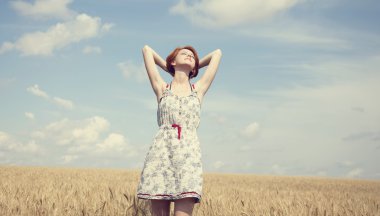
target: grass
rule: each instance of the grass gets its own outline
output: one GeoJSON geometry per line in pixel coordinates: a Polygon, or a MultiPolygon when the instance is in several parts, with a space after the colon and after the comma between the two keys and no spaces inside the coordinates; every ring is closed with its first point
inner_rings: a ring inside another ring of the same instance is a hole
{"type": "MultiPolygon", "coordinates": [[[[202,202],[195,206],[193,214],[197,216],[229,215],[316,215],[380,215],[380,181],[307,177],[296,177],[205,173],[204,178],[204,184],[202,202]]],[[[139,179],[140,170],[60,168],[0,166],[0,215],[149,215],[149,201],[140,200],[136,198],[136,189],[139,179]]]]}

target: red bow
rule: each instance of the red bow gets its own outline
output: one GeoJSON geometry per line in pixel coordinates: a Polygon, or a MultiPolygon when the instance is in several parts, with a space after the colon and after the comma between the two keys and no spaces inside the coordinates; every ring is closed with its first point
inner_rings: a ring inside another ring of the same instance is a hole
{"type": "Polygon", "coordinates": [[[182,129],[180,125],[176,124],[172,124],[172,127],[177,128],[178,134],[178,139],[180,139],[181,135],[181,129],[182,129]]]}

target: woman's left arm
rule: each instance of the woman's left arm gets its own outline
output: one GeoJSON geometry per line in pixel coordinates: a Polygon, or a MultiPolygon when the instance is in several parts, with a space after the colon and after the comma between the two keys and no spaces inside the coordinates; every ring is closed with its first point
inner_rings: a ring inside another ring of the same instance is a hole
{"type": "Polygon", "coordinates": [[[222,53],[223,52],[219,49],[216,50],[208,54],[199,61],[199,69],[208,65],[208,66],[203,75],[195,84],[198,93],[201,93],[200,98],[204,98],[203,97],[209,88],[215,76],[221,59],[222,53]]]}

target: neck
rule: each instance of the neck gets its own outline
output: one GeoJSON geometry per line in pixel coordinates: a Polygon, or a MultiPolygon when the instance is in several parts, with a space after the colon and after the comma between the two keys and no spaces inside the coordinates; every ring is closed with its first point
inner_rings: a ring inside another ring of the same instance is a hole
{"type": "Polygon", "coordinates": [[[189,83],[189,77],[188,72],[180,71],[181,70],[176,70],[174,75],[173,82],[180,84],[185,84],[189,83]]]}

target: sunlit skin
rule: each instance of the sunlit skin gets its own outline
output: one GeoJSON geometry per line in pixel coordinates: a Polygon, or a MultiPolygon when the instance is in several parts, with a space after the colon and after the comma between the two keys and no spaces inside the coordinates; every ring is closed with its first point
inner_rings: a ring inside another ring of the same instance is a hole
{"type": "MultiPolygon", "coordinates": [[[[195,67],[194,53],[190,50],[186,49],[181,49],[171,63],[174,67],[175,71],[171,84],[171,89],[174,95],[185,96],[191,94],[191,88],[189,84],[189,76],[191,72],[195,67]]],[[[167,86],[167,82],[164,81],[160,74],[156,65],[160,66],[164,71],[168,72],[166,61],[157,54],[152,48],[147,45],[143,46],[143,53],[144,61],[150,82],[158,102],[167,86]]],[[[215,77],[220,61],[222,54],[221,49],[216,49],[215,51],[211,52],[199,60],[199,69],[207,66],[205,71],[198,81],[194,83],[198,98],[202,102],[203,98],[215,77]]],[[[182,199],[174,200],[174,210],[175,216],[187,216],[191,215],[195,204],[194,198],[184,198],[182,199]]],[[[151,211],[154,216],[166,216],[170,214],[170,201],[164,200],[151,200],[152,207],[151,211]]]]}
{"type": "MultiPolygon", "coordinates": [[[[153,49],[146,45],[143,49],[143,53],[145,65],[151,85],[156,95],[158,101],[166,87],[166,83],[160,75],[156,64],[162,68],[163,70],[168,71],[166,65],[166,61],[159,56],[153,49]]],[[[221,50],[217,49],[200,59],[199,64],[199,69],[208,66],[204,73],[198,81],[194,83],[198,92],[198,96],[201,101],[209,88],[216,74],[220,61],[222,54],[221,50]]],[[[188,49],[183,49],[177,54],[175,61],[171,63],[175,66],[175,74],[172,81],[173,85],[173,91],[175,93],[180,93],[181,90],[189,90],[185,93],[189,94],[191,90],[188,84],[189,80],[189,73],[193,68],[194,62],[186,61],[186,55],[182,55],[179,53],[186,52],[191,53],[188,49]]]]}

